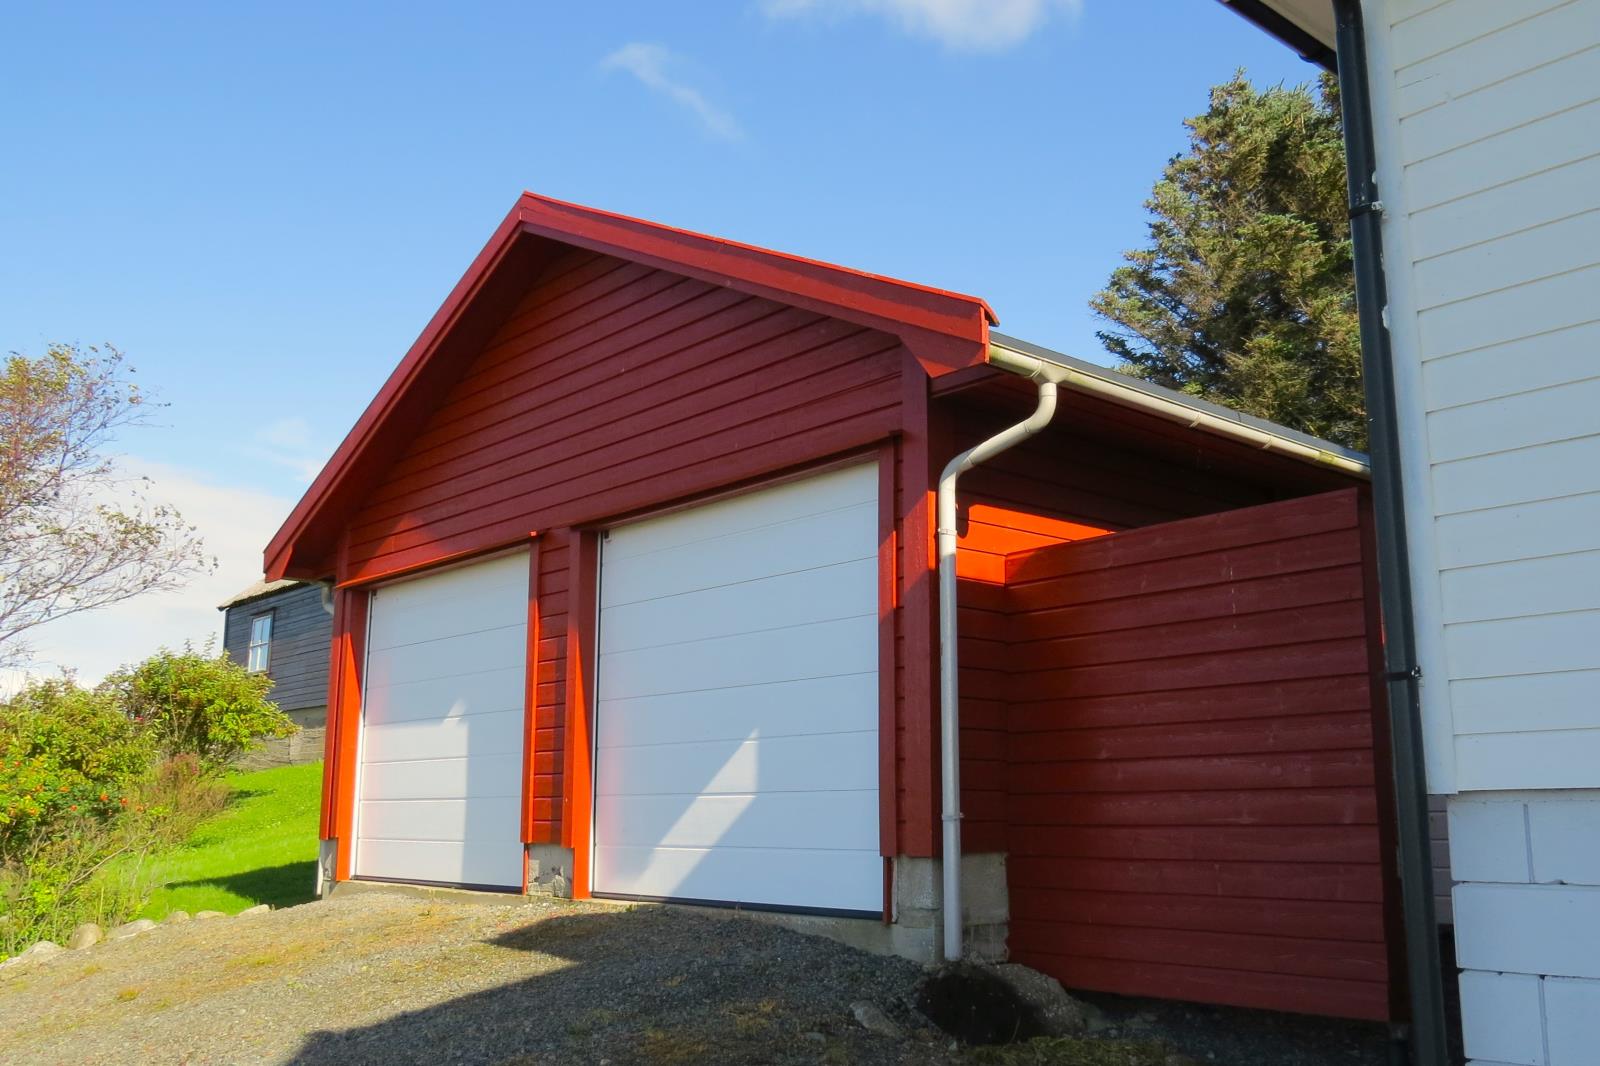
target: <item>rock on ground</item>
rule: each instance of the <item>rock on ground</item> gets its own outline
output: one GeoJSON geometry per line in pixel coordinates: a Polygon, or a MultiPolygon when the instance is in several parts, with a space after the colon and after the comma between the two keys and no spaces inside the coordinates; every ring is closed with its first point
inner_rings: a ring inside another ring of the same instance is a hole
{"type": "Polygon", "coordinates": [[[115,927],[108,933],[108,940],[121,940],[147,932],[157,927],[157,923],[150,919],[137,919],[137,920],[115,927]]]}
{"type": "Polygon", "coordinates": [[[1078,1035],[1090,1029],[1099,1021],[1100,1013],[1096,1008],[1069,995],[1056,979],[1024,965],[1010,963],[993,966],[994,973],[1013,990],[1021,1000],[1034,1010],[1037,1022],[1047,1036],[1078,1035]]]}
{"type": "Polygon", "coordinates": [[[876,1004],[870,1001],[862,1000],[851,1004],[851,1012],[856,1021],[867,1031],[893,1039],[901,1039],[904,1035],[903,1030],[876,1004]]]}
{"type": "Polygon", "coordinates": [[[67,948],[74,950],[79,950],[90,947],[102,940],[104,936],[102,928],[97,923],[84,923],[77,926],[72,933],[68,941],[67,948]]]}

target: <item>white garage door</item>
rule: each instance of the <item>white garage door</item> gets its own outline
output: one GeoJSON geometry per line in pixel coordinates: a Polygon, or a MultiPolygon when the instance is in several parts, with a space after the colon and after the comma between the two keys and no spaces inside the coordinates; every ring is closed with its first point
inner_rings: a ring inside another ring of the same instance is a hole
{"type": "Polygon", "coordinates": [[[514,889],[522,885],[520,818],[529,556],[521,553],[379,588],[371,596],[364,692],[355,867],[357,877],[514,889]]]}
{"type": "Polygon", "coordinates": [[[882,912],[878,785],[877,468],[859,465],[610,530],[601,547],[593,886],[600,894],[733,903],[795,909],[882,912]]]}

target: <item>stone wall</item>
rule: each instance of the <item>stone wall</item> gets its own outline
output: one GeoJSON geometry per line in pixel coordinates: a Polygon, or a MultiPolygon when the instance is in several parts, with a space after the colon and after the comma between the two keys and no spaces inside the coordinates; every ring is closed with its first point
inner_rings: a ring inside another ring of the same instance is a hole
{"type": "Polygon", "coordinates": [[[319,707],[289,712],[289,716],[300,728],[289,737],[270,741],[236,761],[236,767],[241,770],[255,770],[320,761],[324,755],[324,740],[326,729],[326,708],[319,707]]]}

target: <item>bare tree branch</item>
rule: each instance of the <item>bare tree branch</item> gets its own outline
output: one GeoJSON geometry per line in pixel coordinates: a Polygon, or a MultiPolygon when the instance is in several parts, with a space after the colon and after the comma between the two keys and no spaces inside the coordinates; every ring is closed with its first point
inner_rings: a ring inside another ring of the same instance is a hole
{"type": "Polygon", "coordinates": [[[38,359],[13,352],[0,369],[0,666],[22,665],[29,657],[22,635],[50,621],[104,607],[143,593],[180,588],[189,578],[212,568],[195,529],[173,508],[153,503],[122,479],[106,449],[121,428],[142,424],[152,403],[129,378],[121,351],[55,343],[38,359]]]}

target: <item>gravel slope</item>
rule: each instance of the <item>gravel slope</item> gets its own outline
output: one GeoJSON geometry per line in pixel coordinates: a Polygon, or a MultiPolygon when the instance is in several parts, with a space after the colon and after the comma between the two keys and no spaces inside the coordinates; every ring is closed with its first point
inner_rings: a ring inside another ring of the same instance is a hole
{"type": "Polygon", "coordinates": [[[613,1063],[936,1063],[946,1061],[948,1042],[925,1028],[898,1040],[867,1033],[852,1020],[851,1003],[869,998],[911,1028],[909,1004],[919,970],[903,960],[876,957],[762,923],[707,919],[657,907],[622,908],[565,901],[451,902],[365,892],[264,915],[164,926],[150,933],[0,972],[0,1061],[32,1063],[341,1063],[613,1063]]]}
{"type": "Polygon", "coordinates": [[[730,1066],[747,1063],[888,1066],[1369,1066],[1384,1062],[1383,1026],[1147,1000],[1094,997],[1102,1019],[1088,1038],[958,1051],[911,1008],[922,970],[908,961],[874,956],[762,922],[710,918],[663,907],[471,896],[430,898],[387,892],[362,892],[266,914],[164,925],[140,936],[0,969],[0,1064],[222,1064],[541,1066],[547,1064],[730,1066]],[[857,1025],[851,1007],[862,999],[874,1003],[905,1031],[898,1037],[879,1036],[857,1025]]]}

